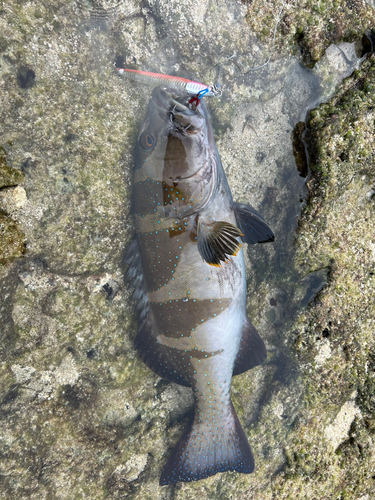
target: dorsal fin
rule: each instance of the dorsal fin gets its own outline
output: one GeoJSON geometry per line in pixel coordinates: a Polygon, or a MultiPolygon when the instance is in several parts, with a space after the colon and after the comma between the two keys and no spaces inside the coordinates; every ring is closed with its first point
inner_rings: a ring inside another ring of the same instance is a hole
{"type": "Polygon", "coordinates": [[[143,275],[142,261],[137,238],[135,238],[127,247],[122,263],[128,265],[128,268],[125,274],[125,279],[130,280],[128,287],[134,288],[132,299],[136,302],[136,310],[140,311],[140,319],[144,319],[148,313],[149,307],[146,288],[143,275]]]}
{"type": "Polygon", "coordinates": [[[265,345],[259,334],[247,316],[245,325],[242,332],[240,347],[235,362],[233,372],[233,376],[243,373],[250,369],[263,363],[267,357],[267,353],[265,345]]]}

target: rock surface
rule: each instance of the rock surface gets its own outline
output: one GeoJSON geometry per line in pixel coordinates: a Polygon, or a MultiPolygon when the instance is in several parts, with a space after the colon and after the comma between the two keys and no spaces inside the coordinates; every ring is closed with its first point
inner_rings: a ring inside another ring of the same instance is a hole
{"type": "Polygon", "coordinates": [[[284,5],[271,64],[247,75],[244,69],[264,64],[272,50],[272,31],[283,2],[209,2],[146,1],[60,2],[10,2],[3,5],[0,14],[0,238],[0,369],[0,497],[12,499],[130,498],[135,499],[339,499],[373,498],[375,407],[374,283],[375,253],[373,228],[375,224],[374,119],[375,56],[359,59],[367,50],[365,30],[375,27],[374,11],[363,2],[291,2],[284,5]],[[117,78],[114,64],[183,76],[209,83],[221,80],[224,98],[208,103],[220,153],[235,199],[250,202],[264,214],[277,236],[276,245],[250,248],[245,257],[249,274],[249,313],[267,343],[269,354],[266,364],[233,379],[233,400],[256,457],[256,472],[250,476],[226,473],[192,484],[158,487],[160,470],[191,417],[192,391],[157,378],[138,358],[131,344],[138,327],[129,292],[123,284],[122,255],[133,234],[131,207],[132,153],[139,124],[143,118],[151,90],[117,78]],[[305,133],[305,111],[337,91],[333,99],[311,111],[305,133]],[[311,173],[306,189],[307,161],[302,138],[308,143],[311,173]],[[355,67],[359,69],[336,89],[355,67]]]}

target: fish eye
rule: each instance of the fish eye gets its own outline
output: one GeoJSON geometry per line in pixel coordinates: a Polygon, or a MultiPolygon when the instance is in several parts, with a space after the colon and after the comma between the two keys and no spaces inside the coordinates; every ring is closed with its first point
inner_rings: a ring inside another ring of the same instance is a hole
{"type": "Polygon", "coordinates": [[[145,131],[141,134],[141,135],[139,139],[139,144],[141,148],[145,151],[149,151],[152,150],[155,144],[155,140],[153,136],[149,133],[145,131]]]}

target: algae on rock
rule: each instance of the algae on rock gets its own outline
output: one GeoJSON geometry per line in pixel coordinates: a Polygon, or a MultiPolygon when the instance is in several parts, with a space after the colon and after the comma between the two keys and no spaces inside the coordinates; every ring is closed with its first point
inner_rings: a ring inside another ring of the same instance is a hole
{"type": "MultiPolygon", "coordinates": [[[[353,42],[361,39],[365,31],[374,26],[374,12],[370,7],[360,0],[345,1],[335,0],[320,0],[316,1],[306,0],[299,1],[295,4],[296,8],[288,9],[288,3],[284,0],[262,4],[244,1],[249,4],[247,18],[250,26],[261,35],[262,40],[269,44],[274,27],[274,20],[277,13],[284,6],[280,21],[280,29],[283,36],[283,45],[290,45],[299,49],[303,62],[309,67],[313,67],[315,63],[321,59],[329,45],[343,42],[353,42]]],[[[278,49],[284,50],[279,42],[278,49]]]]}
{"type": "Polygon", "coordinates": [[[24,176],[22,171],[9,167],[6,160],[6,151],[0,145],[0,232],[0,266],[12,262],[18,257],[24,255],[26,251],[25,244],[25,237],[21,230],[17,221],[11,217],[4,208],[2,201],[5,191],[10,191],[14,193],[14,188],[23,180],[24,176]]]}
{"type": "Polygon", "coordinates": [[[276,480],[278,498],[332,498],[349,499],[373,496],[371,473],[375,466],[374,440],[375,418],[373,398],[375,303],[374,289],[375,255],[374,239],[375,205],[366,195],[375,183],[375,142],[374,138],[375,108],[375,55],[369,55],[362,67],[343,83],[333,99],[310,112],[306,137],[309,149],[312,175],[308,183],[308,201],[301,217],[296,237],[296,262],[305,273],[324,267],[330,268],[328,283],[318,295],[309,309],[296,320],[294,334],[287,339],[300,365],[305,383],[304,395],[302,399],[303,410],[295,426],[295,436],[286,446],[287,466],[284,473],[276,480]]]}
{"type": "MultiPolygon", "coordinates": [[[[309,139],[312,154],[312,192],[298,232],[296,264],[304,274],[325,266],[330,268],[329,284],[293,326],[281,324],[280,309],[288,307],[292,289],[300,287],[293,297],[303,303],[305,289],[294,275],[281,291],[271,278],[272,249],[260,263],[257,276],[250,282],[259,288],[247,301],[267,338],[269,357],[267,364],[233,379],[233,399],[256,456],[257,470],[252,476],[226,473],[195,483],[159,488],[160,468],[191,418],[192,391],[157,378],[136,355],[131,342],[138,328],[129,292],[123,284],[122,256],[134,230],[130,214],[133,147],[150,91],[119,79],[113,63],[189,77],[214,84],[221,63],[235,52],[248,64],[264,62],[273,38],[262,31],[266,24],[272,26],[282,2],[275,3],[273,20],[263,17],[270,2],[208,1],[198,4],[192,0],[73,2],[38,3],[9,1],[0,13],[1,143],[7,151],[7,177],[1,187],[1,202],[18,243],[10,260],[0,268],[2,298],[0,302],[1,340],[0,416],[1,496],[12,500],[57,498],[207,499],[336,498],[342,483],[350,494],[368,494],[363,478],[371,467],[371,445],[374,411],[372,374],[375,356],[370,330],[371,286],[371,238],[362,243],[360,234],[370,234],[374,200],[366,198],[373,182],[371,118],[373,60],[369,58],[356,76],[346,81],[336,100],[311,113],[309,139]],[[333,431],[335,445],[345,436],[337,451],[326,446],[333,431]],[[341,408],[355,419],[349,430],[341,408]],[[19,257],[26,237],[27,254],[19,257]],[[354,108],[351,122],[346,114],[354,108]]],[[[289,232],[284,242],[293,238],[295,216],[300,209],[299,193],[285,190],[284,185],[301,186],[281,176],[287,169],[289,139],[301,109],[284,110],[286,98],[301,104],[301,87],[308,87],[308,97],[314,91],[314,76],[289,58],[298,51],[295,35],[300,29],[309,37],[318,18],[321,37],[314,61],[330,41],[341,42],[343,36],[362,36],[373,13],[354,1],[356,33],[349,34],[348,13],[337,8],[332,15],[345,17],[332,38],[323,31],[328,18],[305,1],[303,9],[294,3],[286,4],[281,29],[291,25],[288,35],[277,32],[277,50],[285,55],[289,64],[275,62],[269,73],[271,82],[263,82],[264,69],[250,89],[249,79],[228,62],[221,69],[224,98],[209,103],[220,153],[234,194],[263,208],[279,229],[282,209],[289,209],[289,232]],[[282,116],[283,128],[275,125],[277,116],[282,116]],[[274,139],[279,133],[285,149],[274,139]],[[296,79],[302,72],[312,79],[296,79]],[[255,164],[257,173],[247,171],[255,164]]],[[[286,256],[280,264],[293,266],[286,256]]],[[[246,263],[251,272],[253,253],[246,263]]]]}

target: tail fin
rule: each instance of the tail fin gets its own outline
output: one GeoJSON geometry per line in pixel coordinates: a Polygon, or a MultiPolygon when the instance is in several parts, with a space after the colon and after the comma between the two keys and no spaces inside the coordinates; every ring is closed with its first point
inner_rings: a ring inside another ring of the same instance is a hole
{"type": "Polygon", "coordinates": [[[182,438],[171,454],[162,472],[160,479],[160,486],[176,482],[196,481],[214,475],[219,472],[230,471],[236,471],[242,473],[251,473],[254,469],[254,459],[245,434],[242,428],[231,401],[225,420],[202,422],[195,416],[193,423],[184,434],[182,438]]]}

